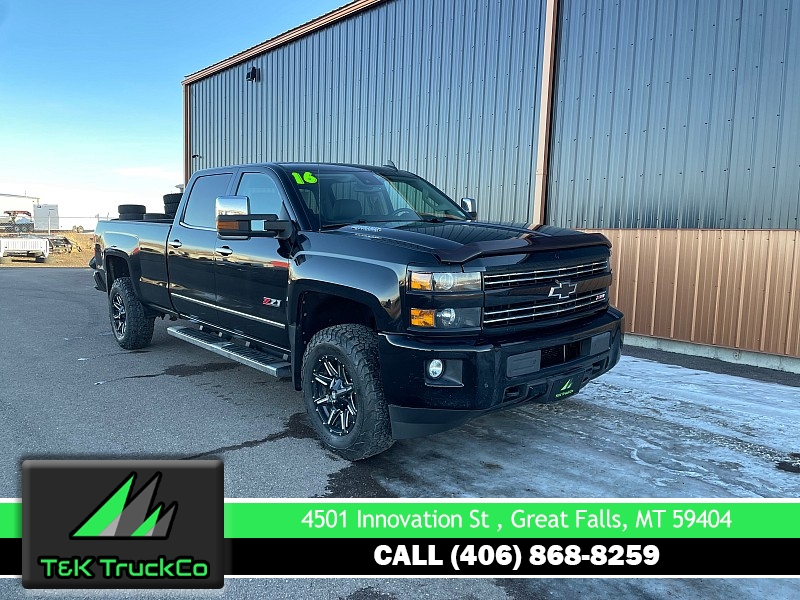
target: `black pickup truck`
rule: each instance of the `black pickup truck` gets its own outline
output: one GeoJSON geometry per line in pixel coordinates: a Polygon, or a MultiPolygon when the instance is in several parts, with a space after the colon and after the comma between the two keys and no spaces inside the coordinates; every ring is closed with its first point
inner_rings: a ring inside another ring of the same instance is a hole
{"type": "Polygon", "coordinates": [[[296,390],[302,390],[310,420],[325,446],[349,460],[363,459],[388,449],[395,440],[445,431],[474,417],[529,401],[548,402],[568,397],[618,363],[623,339],[623,314],[609,305],[610,243],[604,236],[547,226],[526,228],[479,222],[472,198],[457,204],[423,178],[396,168],[308,163],[270,163],[210,169],[194,173],[181,198],[170,197],[166,213],[141,215],[136,204],[119,207],[125,218],[100,222],[93,261],[95,287],[108,295],[111,325],[119,346],[133,350],[151,343],[155,318],[185,319],[193,324],[167,328],[170,334],[277,377],[291,377],[296,390]]]}

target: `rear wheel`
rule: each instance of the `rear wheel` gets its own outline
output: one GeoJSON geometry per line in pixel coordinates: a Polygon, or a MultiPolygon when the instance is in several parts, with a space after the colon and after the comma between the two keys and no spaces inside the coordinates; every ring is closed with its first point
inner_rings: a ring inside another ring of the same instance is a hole
{"type": "Polygon", "coordinates": [[[109,314],[114,335],[118,343],[122,348],[130,350],[143,348],[150,344],[153,335],[155,317],[148,316],[143,306],[135,294],[132,282],[129,277],[122,277],[115,280],[111,288],[109,296],[109,314]]]}
{"type": "Polygon", "coordinates": [[[315,334],[306,349],[303,359],[302,372],[303,392],[309,418],[317,434],[328,449],[351,461],[360,460],[381,453],[392,446],[390,419],[381,383],[376,334],[363,325],[346,324],[327,328],[315,334]]]}

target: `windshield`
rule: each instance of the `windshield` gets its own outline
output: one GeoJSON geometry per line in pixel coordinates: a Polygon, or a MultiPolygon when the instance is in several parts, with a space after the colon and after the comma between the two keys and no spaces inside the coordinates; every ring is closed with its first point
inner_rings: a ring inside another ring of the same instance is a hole
{"type": "Polygon", "coordinates": [[[451,200],[428,182],[418,177],[405,173],[380,174],[367,170],[290,172],[292,181],[309,212],[318,221],[321,228],[347,224],[414,221],[441,222],[468,219],[466,213],[451,200]]]}

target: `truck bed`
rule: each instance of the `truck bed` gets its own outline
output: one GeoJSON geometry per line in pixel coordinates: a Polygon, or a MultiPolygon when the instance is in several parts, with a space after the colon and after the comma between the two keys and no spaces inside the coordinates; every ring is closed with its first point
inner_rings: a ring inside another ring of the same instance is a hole
{"type": "Polygon", "coordinates": [[[130,221],[115,219],[106,221],[100,221],[96,229],[97,246],[104,249],[105,258],[96,256],[96,260],[106,260],[113,271],[115,260],[119,260],[121,264],[132,271],[132,278],[143,300],[154,305],[171,309],[171,302],[169,298],[167,262],[167,240],[172,224],[164,221],[130,221]],[[136,274],[146,274],[141,280],[136,274]]]}

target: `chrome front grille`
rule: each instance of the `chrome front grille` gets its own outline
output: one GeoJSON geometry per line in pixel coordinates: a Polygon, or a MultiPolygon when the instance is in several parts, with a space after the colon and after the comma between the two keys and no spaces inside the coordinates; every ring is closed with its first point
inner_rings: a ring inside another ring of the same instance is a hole
{"type": "Polygon", "coordinates": [[[487,327],[503,327],[528,324],[550,319],[558,318],[575,313],[590,312],[606,307],[608,302],[608,291],[603,288],[581,293],[567,299],[559,299],[554,297],[523,304],[510,304],[487,307],[484,311],[483,323],[487,327]]]}
{"type": "Polygon", "coordinates": [[[578,265],[549,269],[541,269],[529,271],[503,274],[484,274],[484,287],[486,291],[501,289],[552,283],[558,279],[562,280],[588,277],[607,273],[609,266],[608,259],[578,265]]]}

